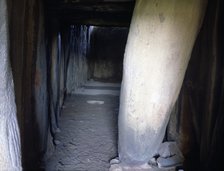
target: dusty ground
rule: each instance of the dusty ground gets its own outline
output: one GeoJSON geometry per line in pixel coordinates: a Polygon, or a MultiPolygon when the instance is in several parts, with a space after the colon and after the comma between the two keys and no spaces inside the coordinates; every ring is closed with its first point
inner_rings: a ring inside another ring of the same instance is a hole
{"type": "Polygon", "coordinates": [[[52,157],[47,161],[46,170],[54,170],[93,171],[105,171],[109,169],[109,160],[117,156],[117,119],[119,102],[118,92],[114,93],[114,90],[119,91],[119,86],[108,85],[104,86],[103,84],[95,85],[97,84],[89,84],[77,92],[82,92],[86,90],[91,93],[80,93],[67,97],[60,121],[61,125],[60,126],[61,132],[56,135],[57,139],[60,143],[56,147],[56,149],[52,157]],[[112,93],[105,93],[105,91],[110,89],[113,90],[112,93]],[[102,94],[99,93],[99,89],[103,89],[102,94]],[[97,90],[97,94],[93,93],[97,90]]]}

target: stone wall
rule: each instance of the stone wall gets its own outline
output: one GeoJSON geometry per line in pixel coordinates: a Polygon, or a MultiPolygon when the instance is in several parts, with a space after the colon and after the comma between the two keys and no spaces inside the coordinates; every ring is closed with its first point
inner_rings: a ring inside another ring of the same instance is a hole
{"type": "Polygon", "coordinates": [[[179,1],[150,1],[138,0],[136,2],[129,33],[124,58],[124,67],[120,101],[119,118],[118,122],[119,130],[119,158],[122,165],[145,165],[158,151],[159,147],[163,140],[166,131],[166,127],[170,117],[170,113],[176,101],[180,91],[193,47],[197,36],[206,6],[206,1],[202,0],[192,1],[185,0],[179,1]]]}
{"type": "Polygon", "coordinates": [[[223,107],[224,99],[223,92],[224,88],[223,71],[224,66],[223,59],[223,51],[224,37],[223,33],[224,25],[223,26],[224,13],[223,2],[219,0],[209,1],[204,21],[202,27],[194,47],[180,95],[171,116],[167,131],[167,140],[176,140],[185,156],[186,160],[185,159],[186,170],[201,170],[205,171],[216,170],[222,170],[224,169],[222,157],[224,149],[223,143],[224,134],[223,107]]]}
{"type": "Polygon", "coordinates": [[[22,146],[22,150],[23,168],[37,168],[40,166],[41,160],[46,150],[46,144],[47,140],[49,123],[48,108],[48,103],[47,74],[48,70],[47,66],[46,49],[47,42],[45,28],[44,10],[42,1],[32,0],[23,0],[21,1],[17,0],[9,2],[10,9],[10,39],[11,45],[10,50],[13,73],[13,77],[15,82],[16,102],[17,106],[17,113],[20,126],[22,146]]]}
{"type": "Polygon", "coordinates": [[[22,147],[23,168],[38,168],[40,161],[40,159],[46,149],[46,143],[48,124],[48,111],[47,80],[46,49],[46,45],[44,21],[44,13],[42,1],[30,0],[24,0],[20,1],[10,1],[11,12],[10,15],[10,42],[12,43],[10,49],[13,73],[13,75],[15,82],[15,86],[17,110],[18,119],[20,124],[22,147]]]}
{"type": "Polygon", "coordinates": [[[79,26],[74,26],[74,25],[70,27],[70,37],[69,42],[64,42],[69,48],[69,55],[67,63],[68,66],[67,71],[67,76],[66,89],[68,94],[73,93],[76,89],[78,87],[85,83],[87,80],[87,62],[86,58],[88,45],[88,27],[83,25],[79,26]]]}
{"type": "Polygon", "coordinates": [[[123,57],[127,38],[128,32],[128,28],[116,27],[92,27],[90,38],[90,47],[88,57],[89,74],[89,78],[92,78],[96,80],[105,81],[120,82],[122,78],[123,62],[123,57]]]}
{"type": "MultiPolygon", "coordinates": [[[[43,2],[38,0],[18,0],[14,1],[9,1],[10,13],[10,24],[9,28],[10,32],[10,54],[12,66],[13,76],[15,83],[15,90],[17,110],[17,114],[20,127],[22,147],[22,153],[23,169],[36,169],[41,167],[42,160],[47,152],[48,153],[53,151],[54,130],[52,129],[57,120],[51,118],[58,118],[64,95],[64,88],[63,84],[59,84],[64,79],[63,74],[60,69],[64,67],[63,58],[61,60],[58,48],[60,43],[58,35],[59,31],[57,29],[54,33],[46,23],[46,19],[43,2]],[[53,148],[47,149],[47,144],[53,148]]],[[[56,124],[56,129],[59,127],[56,124]]]]}
{"type": "Polygon", "coordinates": [[[10,6],[6,0],[1,0],[0,3],[0,59],[1,63],[0,64],[0,118],[0,170],[18,170],[18,171],[22,170],[21,165],[21,155],[20,136],[17,118],[16,114],[17,114],[15,101],[14,84],[12,74],[10,58],[10,40],[9,35],[10,35],[8,27],[9,27],[10,10],[10,6]]]}

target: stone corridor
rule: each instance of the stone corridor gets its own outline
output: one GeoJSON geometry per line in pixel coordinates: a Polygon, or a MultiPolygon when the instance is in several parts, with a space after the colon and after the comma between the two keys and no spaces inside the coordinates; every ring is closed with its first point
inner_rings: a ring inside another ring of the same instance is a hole
{"type": "Polygon", "coordinates": [[[0,0],[0,137],[0,171],[52,170],[71,171],[177,171],[224,171],[224,73],[224,0],[218,0],[70,0],[0,0]]]}
{"type": "Polygon", "coordinates": [[[90,82],[78,90],[74,94],[67,97],[63,109],[60,119],[60,124],[61,132],[56,134],[56,149],[54,153],[46,163],[46,170],[74,170],[79,171],[83,170],[94,171],[101,171],[108,170],[110,165],[109,160],[117,156],[117,121],[119,102],[119,85],[117,84],[100,83],[94,82],[90,82]]]}

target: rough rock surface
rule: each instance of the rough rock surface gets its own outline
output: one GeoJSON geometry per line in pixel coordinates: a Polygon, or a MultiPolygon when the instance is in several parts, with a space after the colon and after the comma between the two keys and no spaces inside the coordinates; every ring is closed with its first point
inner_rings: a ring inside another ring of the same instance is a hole
{"type": "Polygon", "coordinates": [[[149,161],[158,149],[163,140],[165,134],[171,111],[176,101],[179,94],[192,49],[203,17],[206,1],[199,0],[190,2],[186,0],[180,1],[156,1],[138,0],[136,2],[129,33],[124,56],[124,64],[119,115],[119,158],[123,163],[130,164],[143,164],[149,161]]]}
{"type": "MultiPolygon", "coordinates": [[[[60,120],[60,124],[61,132],[56,134],[57,143],[55,151],[52,157],[47,161],[46,166],[46,170],[77,170],[100,171],[109,170],[110,164],[111,159],[117,156],[117,125],[118,101],[119,101],[118,96],[104,95],[85,95],[78,94],[67,97],[66,101],[63,107],[62,115],[60,120]],[[90,100],[99,101],[103,101],[105,104],[91,104],[86,101],[90,100]]],[[[98,88],[96,87],[94,90],[92,86],[91,90],[94,91],[98,88]]]]}
{"type": "Polygon", "coordinates": [[[181,152],[176,143],[177,142],[163,142],[160,146],[158,152],[161,157],[165,158],[170,157],[174,155],[179,155],[180,157],[184,157],[183,156],[181,152]]]}
{"type": "Polygon", "coordinates": [[[0,1],[0,57],[0,87],[0,170],[13,170],[18,171],[22,170],[21,165],[20,137],[16,114],[16,109],[14,91],[14,86],[10,64],[9,57],[8,25],[7,4],[6,0],[2,0],[4,1],[0,1]]]}

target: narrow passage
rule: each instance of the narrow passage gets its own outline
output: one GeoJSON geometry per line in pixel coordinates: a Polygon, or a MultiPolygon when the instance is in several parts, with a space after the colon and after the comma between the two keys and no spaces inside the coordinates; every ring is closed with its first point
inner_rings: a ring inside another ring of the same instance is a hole
{"type": "Polygon", "coordinates": [[[109,161],[113,158],[117,156],[117,127],[119,100],[120,85],[118,84],[94,82],[88,82],[86,85],[77,90],[75,94],[67,97],[65,102],[60,120],[61,126],[60,124],[61,131],[56,136],[59,142],[54,153],[47,162],[46,170],[66,170],[80,171],[84,170],[91,171],[105,171],[109,169],[109,161]]]}

